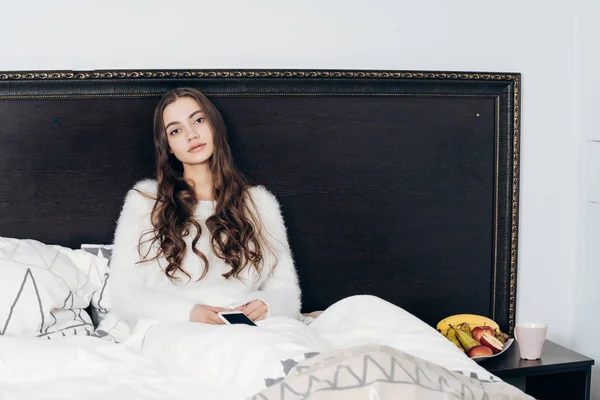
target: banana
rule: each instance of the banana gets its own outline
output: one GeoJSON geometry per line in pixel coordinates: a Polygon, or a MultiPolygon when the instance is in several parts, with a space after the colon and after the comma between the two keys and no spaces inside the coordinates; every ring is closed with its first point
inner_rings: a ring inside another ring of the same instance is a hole
{"type": "Polygon", "coordinates": [[[499,325],[496,322],[489,318],[484,316],[472,314],[457,314],[445,318],[439,321],[436,328],[442,335],[446,336],[449,326],[451,325],[455,327],[463,323],[467,323],[471,328],[478,326],[491,326],[494,330],[499,329],[499,325]]]}

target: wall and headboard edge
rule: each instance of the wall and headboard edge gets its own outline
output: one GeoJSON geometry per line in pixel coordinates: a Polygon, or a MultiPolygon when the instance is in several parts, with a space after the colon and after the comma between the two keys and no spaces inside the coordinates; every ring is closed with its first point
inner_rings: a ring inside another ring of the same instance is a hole
{"type": "Polygon", "coordinates": [[[82,243],[110,243],[125,193],[138,180],[153,176],[152,111],[160,96],[171,88],[190,85],[203,91],[224,114],[236,163],[252,182],[267,186],[280,200],[303,290],[304,311],[323,309],[338,299],[357,293],[374,294],[402,307],[432,325],[445,316],[457,313],[477,313],[493,317],[505,331],[512,332],[515,317],[519,195],[520,73],[291,70],[178,70],[170,71],[62,71],[0,72],[0,236],[34,239],[76,248],[82,243]]]}

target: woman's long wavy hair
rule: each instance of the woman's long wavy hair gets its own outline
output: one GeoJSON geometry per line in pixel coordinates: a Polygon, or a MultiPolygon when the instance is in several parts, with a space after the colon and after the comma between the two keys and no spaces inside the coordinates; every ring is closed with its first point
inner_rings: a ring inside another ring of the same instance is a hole
{"type": "Polygon", "coordinates": [[[262,269],[263,253],[265,246],[256,212],[256,206],[248,194],[249,184],[241,173],[235,167],[228,142],[225,124],[220,113],[208,98],[194,88],[180,88],[167,93],[160,101],[154,110],[154,141],[158,187],[156,199],[151,215],[153,231],[148,232],[153,237],[145,240],[140,239],[138,250],[143,262],[153,260],[163,256],[168,262],[165,272],[170,280],[179,280],[178,272],[192,278],[181,265],[187,250],[184,239],[190,232],[192,226],[196,232],[192,244],[192,251],[204,262],[204,270],[199,279],[204,278],[208,272],[209,264],[207,257],[195,247],[202,233],[202,228],[193,215],[198,201],[193,187],[183,178],[183,165],[169,150],[167,135],[164,128],[163,111],[170,104],[183,97],[190,97],[197,101],[204,113],[213,135],[214,153],[208,160],[214,187],[215,213],[208,218],[206,223],[210,236],[210,244],[215,255],[231,266],[231,270],[222,275],[226,278],[237,277],[249,265],[260,273],[262,269]],[[142,244],[149,243],[158,250],[153,258],[148,259],[149,250],[142,256],[142,244]]]}

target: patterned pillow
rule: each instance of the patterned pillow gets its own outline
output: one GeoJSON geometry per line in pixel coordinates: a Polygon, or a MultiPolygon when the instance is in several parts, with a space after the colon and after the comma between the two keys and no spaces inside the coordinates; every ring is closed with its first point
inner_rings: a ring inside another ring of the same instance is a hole
{"type": "Polygon", "coordinates": [[[112,255],[113,245],[107,244],[83,244],[79,247],[85,251],[100,257],[110,260],[112,255]]]}
{"type": "Polygon", "coordinates": [[[107,266],[102,281],[102,288],[94,298],[91,304],[91,314],[96,328],[93,334],[95,336],[104,338],[118,342],[122,341],[129,335],[130,331],[129,326],[124,322],[118,319],[115,314],[110,311],[110,299],[108,293],[107,286],[110,275],[110,259],[112,255],[113,246],[106,244],[82,244],[81,249],[89,253],[106,260],[107,266]]]}
{"type": "Polygon", "coordinates": [[[102,287],[103,279],[108,263],[106,259],[94,256],[81,250],[76,250],[54,245],[49,245],[30,239],[19,239],[0,237],[0,335],[35,336],[49,339],[71,335],[89,335],[95,330],[90,316],[85,310],[102,287]]]}
{"type": "Polygon", "coordinates": [[[107,302],[105,295],[107,292],[107,285],[109,274],[108,264],[112,253],[112,245],[105,245],[83,244],[81,246],[81,250],[99,257],[106,260],[107,266],[103,274],[101,288],[98,294],[94,298],[89,308],[91,317],[95,327],[98,327],[108,311],[107,302]]]}

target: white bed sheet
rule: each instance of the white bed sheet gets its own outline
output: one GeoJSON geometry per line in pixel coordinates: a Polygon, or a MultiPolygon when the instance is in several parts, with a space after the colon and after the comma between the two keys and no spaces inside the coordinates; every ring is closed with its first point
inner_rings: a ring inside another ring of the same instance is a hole
{"type": "Polygon", "coordinates": [[[139,399],[224,400],[223,394],[200,386],[194,376],[172,373],[162,366],[134,352],[121,344],[116,344],[93,337],[75,336],[54,340],[0,336],[0,399],[5,400],[52,399],[71,400],[69,399],[102,400],[139,399]]]}
{"type": "Polygon", "coordinates": [[[237,326],[214,326],[202,324],[180,324],[147,322],[139,325],[132,336],[122,344],[116,344],[94,337],[76,336],[53,340],[0,336],[0,399],[83,399],[90,400],[123,399],[238,400],[246,398],[266,388],[269,384],[285,377],[286,363],[301,362],[310,353],[375,343],[388,345],[468,376],[475,372],[482,379],[489,379],[491,375],[459,351],[456,347],[432,328],[409,313],[382,300],[369,296],[355,296],[336,303],[323,313],[308,327],[301,322],[285,318],[273,318],[259,323],[259,327],[237,326]]]}

